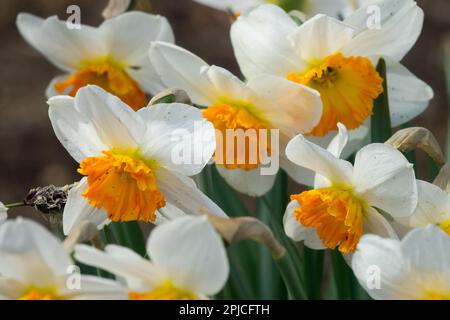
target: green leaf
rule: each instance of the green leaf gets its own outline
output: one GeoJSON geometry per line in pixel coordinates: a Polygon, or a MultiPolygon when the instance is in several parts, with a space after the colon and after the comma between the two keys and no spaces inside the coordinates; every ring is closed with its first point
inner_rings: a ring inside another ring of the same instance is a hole
{"type": "Polygon", "coordinates": [[[337,299],[342,300],[363,300],[370,299],[366,292],[364,290],[359,284],[351,269],[348,265],[339,251],[336,249],[331,251],[332,263],[332,280],[333,282],[331,288],[336,292],[332,293],[337,299]]]}
{"type": "Polygon", "coordinates": [[[304,246],[303,251],[304,278],[306,291],[308,292],[308,298],[316,300],[322,299],[321,288],[322,286],[323,272],[324,254],[325,250],[314,250],[304,246]]]}
{"type": "Polygon", "coordinates": [[[374,102],[373,113],[371,120],[371,139],[372,143],[383,143],[391,137],[392,133],[388,97],[387,81],[386,72],[386,64],[384,59],[380,59],[376,69],[379,74],[383,79],[383,91],[377,98],[374,102]]]}
{"type": "MultiPolygon", "coordinates": [[[[226,288],[224,290],[228,292],[236,292],[240,295],[233,298],[254,299],[258,299],[257,290],[259,286],[258,267],[258,254],[259,248],[257,243],[249,241],[244,241],[228,248],[228,253],[230,260],[230,278],[226,288]],[[237,286],[240,290],[235,290],[237,286]]],[[[251,215],[246,207],[243,203],[238,193],[229,186],[219,174],[214,165],[207,165],[204,169],[197,177],[197,181],[200,189],[218,205],[230,216],[246,216],[251,215]]]]}
{"type": "Polygon", "coordinates": [[[270,227],[281,244],[286,248],[287,252],[283,258],[276,261],[279,270],[291,299],[304,299],[307,297],[306,292],[303,286],[302,266],[302,262],[295,244],[292,240],[288,238],[284,231],[283,222],[283,217],[288,200],[287,187],[287,176],[285,172],[280,170],[278,174],[273,188],[265,195],[258,199],[258,207],[260,212],[270,212],[266,216],[270,227]]]}
{"type": "Polygon", "coordinates": [[[109,225],[109,229],[116,240],[118,244],[129,248],[144,257],[146,254],[146,243],[142,233],[142,231],[137,221],[131,221],[129,222],[114,222],[109,225]]]}

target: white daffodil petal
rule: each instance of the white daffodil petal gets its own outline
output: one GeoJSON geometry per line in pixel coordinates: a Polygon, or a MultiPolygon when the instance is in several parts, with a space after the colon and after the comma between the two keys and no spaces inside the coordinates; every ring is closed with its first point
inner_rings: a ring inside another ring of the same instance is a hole
{"type": "Polygon", "coordinates": [[[204,119],[200,110],[191,106],[179,103],[173,103],[171,104],[159,104],[140,109],[138,114],[147,126],[147,129],[144,136],[144,144],[140,146],[140,150],[145,157],[154,161],[160,166],[166,167],[189,176],[191,176],[199,173],[211,158],[215,150],[216,145],[215,140],[215,131],[213,125],[204,119]]]}
{"type": "Polygon", "coordinates": [[[142,67],[136,68],[132,68],[130,67],[125,70],[145,91],[155,95],[159,93],[164,90],[167,86],[163,83],[155,68],[151,62],[147,59],[149,61],[144,61],[141,66],[142,67]]]}
{"type": "Polygon", "coordinates": [[[156,216],[155,225],[158,225],[167,222],[185,215],[186,213],[174,205],[166,202],[166,205],[156,211],[156,216]]]}
{"type": "Polygon", "coordinates": [[[354,34],[354,29],[351,27],[335,19],[322,14],[318,14],[304,23],[288,36],[292,44],[300,58],[306,61],[319,61],[324,58],[341,50],[352,38],[354,34]]]}
{"type": "Polygon", "coordinates": [[[318,92],[307,87],[287,80],[280,77],[268,75],[261,75],[250,79],[247,85],[251,88],[258,94],[260,101],[258,108],[263,112],[264,118],[271,123],[274,128],[280,129],[282,133],[292,137],[297,134],[310,132],[318,123],[322,115],[322,101],[318,92]]]}
{"type": "Polygon", "coordinates": [[[359,243],[357,249],[352,258],[352,268],[359,282],[366,290],[373,299],[399,299],[418,298],[413,294],[418,291],[412,282],[408,278],[407,268],[404,262],[399,241],[391,239],[386,239],[373,235],[364,235],[359,243]],[[379,275],[380,283],[376,283],[376,279],[374,276],[379,275]]]}
{"type": "Polygon", "coordinates": [[[55,237],[43,227],[33,221],[20,218],[4,222],[0,227],[0,254],[2,258],[0,261],[0,275],[11,277],[21,281],[37,284],[48,285],[54,276],[65,274],[69,265],[73,264],[69,255],[55,237]]]}
{"type": "Polygon", "coordinates": [[[394,217],[403,217],[411,215],[417,204],[417,189],[413,167],[403,155],[403,154],[391,146],[384,144],[374,143],[363,148],[356,154],[353,174],[353,184],[358,194],[366,200],[369,205],[379,208],[387,212],[394,217]]]}
{"type": "Polygon", "coordinates": [[[75,259],[85,264],[97,267],[112,273],[124,279],[130,291],[149,291],[164,281],[158,269],[149,261],[143,258],[134,252],[127,248],[114,245],[109,245],[105,248],[105,252],[99,250],[89,246],[83,245],[77,245],[75,248],[75,259]]]}
{"type": "Polygon", "coordinates": [[[283,219],[284,230],[287,235],[296,242],[303,241],[306,246],[312,249],[319,250],[327,248],[323,244],[318,235],[315,228],[305,227],[300,222],[296,220],[295,215],[295,209],[300,207],[297,200],[292,200],[288,205],[285,212],[283,219]]]}
{"type": "Polygon", "coordinates": [[[412,215],[408,217],[395,219],[406,226],[415,227],[424,227],[430,224],[437,224],[450,219],[450,196],[449,194],[433,184],[429,183],[425,181],[417,180],[418,198],[417,207],[412,215]]]}
{"type": "Polygon", "coordinates": [[[266,4],[258,7],[247,14],[240,17],[233,24],[231,28],[231,39],[235,55],[239,64],[240,68],[244,75],[248,78],[261,74],[272,74],[285,77],[287,73],[298,70],[306,66],[306,62],[299,60],[285,35],[291,33],[297,26],[293,19],[280,8],[274,5],[266,4]]]}
{"type": "Polygon", "coordinates": [[[109,149],[116,148],[122,148],[127,149],[136,147],[143,138],[145,126],[134,110],[117,97],[97,86],[89,85],[78,90],[74,100],[75,107],[80,113],[84,115],[95,128],[99,137],[109,149]]]}
{"type": "Polygon", "coordinates": [[[276,178],[276,175],[262,175],[261,168],[257,168],[249,171],[238,169],[227,169],[220,165],[217,165],[216,167],[220,175],[224,178],[226,182],[236,190],[244,194],[255,197],[261,196],[268,192],[272,188],[276,178]]]}
{"type": "Polygon", "coordinates": [[[375,234],[384,238],[398,239],[398,235],[387,219],[380,214],[377,210],[373,208],[369,208],[367,214],[364,218],[364,233],[375,234]]]}
{"type": "Polygon", "coordinates": [[[64,298],[62,299],[79,300],[124,300],[128,298],[125,288],[115,281],[94,276],[82,275],[80,281],[80,288],[70,289],[67,286],[66,276],[60,279],[59,290],[58,294],[64,298]]]}
{"type": "Polygon", "coordinates": [[[67,22],[59,20],[55,15],[44,20],[28,14],[23,13],[18,15],[16,23],[23,37],[34,47],[43,54],[58,67],[69,72],[80,67],[84,62],[107,55],[108,51],[107,45],[100,33],[99,29],[84,25],[79,28],[74,27],[67,22]]]}
{"type": "MultiPolygon", "coordinates": [[[[411,266],[413,270],[417,272],[417,277],[421,276],[424,280],[429,277],[437,274],[446,275],[450,277],[449,273],[450,267],[450,255],[446,254],[450,251],[450,237],[438,227],[430,224],[429,226],[419,229],[415,229],[406,235],[402,242],[401,247],[403,253],[406,260],[411,266]]],[[[447,278],[447,286],[449,286],[449,278],[447,278]]]]}
{"type": "Polygon", "coordinates": [[[148,50],[152,41],[161,41],[174,42],[174,36],[171,28],[166,18],[158,15],[152,15],[136,11],[128,12],[107,20],[100,25],[99,29],[108,40],[110,53],[109,54],[114,61],[118,61],[132,67],[140,67],[143,61],[148,59],[148,50]]]}
{"type": "Polygon", "coordinates": [[[339,123],[337,124],[338,128],[338,132],[334,137],[328,146],[327,149],[334,157],[339,158],[340,158],[342,152],[347,144],[349,137],[348,132],[346,128],[343,124],[339,123]]]}
{"type": "Polygon", "coordinates": [[[390,108],[392,126],[395,127],[405,123],[411,120],[423,112],[428,106],[430,101],[434,95],[432,88],[413,74],[405,67],[399,63],[395,62],[391,60],[387,60],[387,77],[389,104],[390,108]]]}
{"type": "Polygon", "coordinates": [[[190,178],[162,168],[160,168],[156,171],[157,183],[167,202],[175,206],[187,214],[196,215],[201,215],[207,213],[211,213],[223,217],[227,217],[227,215],[210,199],[198,189],[194,181],[190,178]]]}
{"type": "Polygon", "coordinates": [[[105,209],[98,209],[90,205],[87,199],[83,195],[84,190],[88,187],[87,178],[82,178],[75,186],[70,189],[63,214],[63,231],[66,236],[83,221],[88,221],[96,225],[98,229],[100,229],[111,221],[107,217],[105,209]]]}
{"type": "Polygon", "coordinates": [[[27,285],[15,279],[6,277],[0,276],[0,300],[14,300],[20,297],[26,292],[27,286],[27,285]]]}
{"type": "Polygon", "coordinates": [[[8,218],[8,214],[7,213],[8,209],[1,201],[0,204],[0,224],[8,218]]]}
{"type": "MultiPolygon", "coordinates": [[[[327,148],[327,151],[337,158],[340,158],[342,152],[346,146],[349,138],[348,132],[346,128],[342,123],[338,123],[338,132],[335,136],[331,141],[327,148]]],[[[330,185],[330,181],[326,178],[320,175],[321,174],[316,174],[314,180],[314,188],[316,189],[328,186],[330,185]]]]}
{"type": "Polygon", "coordinates": [[[353,14],[348,17],[344,22],[350,25],[354,25],[357,29],[361,29],[362,17],[364,14],[364,29],[354,37],[350,43],[343,50],[346,55],[359,56],[384,56],[400,61],[416,42],[422,30],[424,15],[422,9],[412,0],[395,0],[391,1],[380,1],[373,4],[363,7],[353,14]],[[367,12],[368,6],[379,9],[372,9],[373,14],[381,14],[379,27],[374,20],[368,20],[370,17],[367,12]]]}
{"type": "Polygon", "coordinates": [[[222,241],[206,217],[198,217],[186,216],[174,220],[159,226],[152,232],[149,238],[147,246],[147,250],[153,262],[165,272],[167,276],[177,287],[195,292],[200,294],[211,295],[218,292],[223,286],[228,278],[229,268],[226,252],[222,241]]]}
{"type": "Polygon", "coordinates": [[[208,64],[195,55],[184,49],[175,45],[169,43],[156,41],[152,43],[149,53],[150,59],[162,81],[169,87],[181,88],[186,91],[193,102],[202,105],[208,105],[214,102],[216,98],[212,93],[212,86],[209,80],[201,73],[202,67],[208,67],[208,64]]]}
{"type": "Polygon", "coordinates": [[[246,11],[259,5],[260,4],[264,3],[264,0],[238,0],[240,1],[232,0],[194,0],[197,2],[210,7],[214,8],[218,10],[226,11],[230,9],[237,13],[241,13],[246,11]]]}
{"type": "Polygon", "coordinates": [[[102,150],[107,150],[108,148],[101,139],[96,130],[96,129],[87,117],[79,112],[74,105],[74,98],[67,96],[58,96],[51,98],[48,102],[49,106],[49,116],[55,133],[58,139],[74,159],[78,162],[80,162],[87,157],[100,154],[102,150]]]}
{"type": "Polygon", "coordinates": [[[289,160],[300,166],[311,170],[336,183],[348,183],[351,181],[352,171],[352,165],[347,161],[336,158],[329,152],[309,141],[303,135],[298,135],[289,142],[286,149],[286,154],[289,160]]]}
{"type": "Polygon", "coordinates": [[[218,98],[216,98],[216,103],[221,103],[218,101],[221,97],[225,97],[233,100],[234,99],[241,103],[251,103],[255,99],[255,95],[253,91],[242,81],[227,70],[223,68],[216,66],[210,66],[208,67],[204,66],[201,71],[202,75],[208,78],[214,89],[214,96],[218,98]]]}

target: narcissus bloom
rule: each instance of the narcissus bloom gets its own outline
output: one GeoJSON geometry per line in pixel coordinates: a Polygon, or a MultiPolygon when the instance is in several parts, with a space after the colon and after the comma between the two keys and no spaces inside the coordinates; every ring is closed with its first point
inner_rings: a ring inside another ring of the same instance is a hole
{"type": "Polygon", "coordinates": [[[0,299],[39,300],[84,299],[126,299],[126,293],[121,285],[113,281],[91,276],[86,276],[74,273],[78,269],[62,245],[51,233],[35,222],[19,218],[15,220],[9,220],[0,225],[0,299]]]}
{"type": "Polygon", "coordinates": [[[77,28],[69,28],[66,23],[53,16],[44,20],[29,14],[22,13],[17,16],[17,25],[20,32],[27,42],[45,56],[57,67],[67,73],[53,79],[48,87],[47,92],[48,97],[60,94],[67,94],[74,96],[79,88],[89,84],[97,85],[119,97],[126,103],[136,110],[147,105],[148,101],[145,92],[155,94],[159,92],[162,87],[155,77],[154,69],[148,58],[147,52],[151,41],[158,40],[173,42],[174,38],[170,25],[164,17],[146,14],[141,12],[129,12],[103,22],[98,28],[82,25],[77,28]]]}
{"type": "MultiPolygon", "coordinates": [[[[338,18],[347,16],[348,14],[356,9],[363,3],[368,2],[368,0],[304,0],[298,2],[297,6],[292,6],[291,10],[300,10],[306,14],[311,15],[321,13],[338,18]]],[[[284,0],[194,0],[197,2],[216,9],[225,11],[229,10],[238,16],[260,5],[269,3],[277,5],[283,5],[284,0]]]]}
{"type": "Polygon", "coordinates": [[[150,59],[155,62],[155,67],[162,80],[167,86],[181,88],[186,91],[194,103],[205,107],[202,111],[204,117],[212,123],[216,130],[217,147],[215,157],[216,164],[220,174],[225,178],[228,183],[241,192],[256,196],[264,194],[272,187],[278,167],[270,174],[263,174],[261,167],[266,166],[265,159],[277,157],[278,138],[272,134],[272,129],[278,130],[281,142],[279,149],[283,155],[287,141],[299,133],[309,132],[318,122],[322,113],[322,104],[317,92],[303,85],[294,83],[276,76],[266,75],[255,77],[246,84],[226,70],[216,66],[210,66],[200,58],[178,46],[162,42],[154,42],[150,50],[150,59]],[[236,137],[241,132],[243,139],[236,137]]]}
{"type": "Polygon", "coordinates": [[[417,180],[418,196],[418,202],[417,207],[413,214],[409,217],[401,219],[397,219],[397,221],[406,226],[411,228],[422,227],[432,224],[439,226],[445,232],[450,235],[450,195],[445,191],[433,184],[421,180],[417,180]]]}
{"type": "Polygon", "coordinates": [[[75,258],[83,263],[101,268],[114,274],[125,281],[129,292],[129,298],[133,300],[176,300],[201,299],[213,295],[221,290],[228,278],[229,268],[226,252],[222,241],[206,217],[184,216],[158,226],[153,230],[147,243],[147,252],[151,262],[145,259],[127,248],[114,245],[108,245],[103,252],[91,247],[83,245],[76,246],[75,258]]]}
{"type": "Polygon", "coordinates": [[[304,136],[300,135],[291,140],[286,149],[287,156],[293,163],[316,172],[315,188],[292,196],[284,217],[284,225],[287,235],[297,241],[305,240],[305,245],[315,249],[334,248],[338,247],[342,253],[348,253],[354,251],[363,233],[373,233],[388,237],[397,237],[389,223],[377,209],[381,209],[394,217],[406,217],[411,215],[417,204],[417,190],[413,167],[399,151],[388,145],[376,143],[367,145],[357,152],[354,165],[349,162],[338,158],[348,139],[345,127],[339,123],[339,133],[333,140],[327,150],[323,149],[307,140],[304,136]]]}
{"type": "Polygon", "coordinates": [[[450,300],[450,261],[448,253],[450,252],[450,237],[437,227],[431,225],[424,228],[415,229],[406,235],[401,241],[392,239],[383,239],[375,235],[365,235],[361,240],[352,258],[352,268],[360,283],[366,290],[372,298],[383,300],[401,300],[405,299],[432,300],[450,300]]]}
{"type": "Polygon", "coordinates": [[[212,124],[205,120],[199,110],[193,107],[179,103],[151,105],[136,112],[118,98],[95,86],[88,86],[79,90],[74,98],[67,96],[57,96],[49,100],[49,114],[56,136],[74,159],[80,163],[78,172],[85,176],[69,193],[63,217],[64,232],[68,234],[72,228],[83,220],[90,220],[99,227],[110,221],[125,221],[138,220],[155,222],[156,210],[162,210],[169,203],[189,213],[198,214],[200,209],[205,208],[214,213],[225,215],[222,211],[198,189],[189,177],[200,172],[211,157],[215,149],[214,132],[212,124]],[[179,152],[184,152],[188,161],[175,160],[179,152]]]}
{"type": "Polygon", "coordinates": [[[387,60],[387,79],[392,125],[397,126],[410,120],[424,111],[433,95],[433,90],[398,63],[413,46],[421,32],[423,21],[423,13],[413,0],[383,0],[373,2],[378,6],[380,15],[380,25],[370,25],[367,4],[350,15],[342,22],[325,15],[317,15],[298,26],[291,17],[278,7],[271,5],[263,5],[241,17],[232,25],[231,37],[235,53],[243,73],[249,79],[261,74],[273,74],[310,87],[320,92],[324,107],[321,121],[308,135],[326,139],[337,127],[337,123],[341,121],[350,131],[350,139],[353,140],[353,131],[364,129],[372,113],[374,100],[383,92],[383,80],[375,69],[379,56],[387,60]]]}

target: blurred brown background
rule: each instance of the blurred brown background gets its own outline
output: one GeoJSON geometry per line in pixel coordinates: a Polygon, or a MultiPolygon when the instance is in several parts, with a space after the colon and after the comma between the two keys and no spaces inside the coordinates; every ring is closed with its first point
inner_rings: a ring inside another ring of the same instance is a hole
{"type": "MultiPolygon", "coordinates": [[[[81,8],[83,24],[97,25],[102,22],[101,12],[108,1],[42,0],[1,0],[0,5],[0,32],[1,42],[0,59],[1,63],[0,80],[0,178],[0,200],[9,203],[21,201],[31,187],[50,184],[61,185],[68,184],[80,178],[76,173],[76,164],[56,139],[48,119],[45,90],[51,78],[61,73],[20,37],[15,25],[15,18],[19,12],[29,12],[42,17],[57,15],[62,19],[67,18],[66,9],[70,4],[78,4],[81,8]]],[[[443,64],[444,58],[443,50],[445,39],[449,39],[450,29],[450,0],[423,0],[418,2],[425,12],[425,23],[423,32],[417,44],[404,60],[404,64],[419,77],[431,85],[435,92],[435,96],[428,110],[414,121],[413,125],[425,126],[435,133],[440,143],[444,146],[447,126],[448,102],[443,64]]],[[[190,0],[151,0],[154,13],[166,16],[174,29],[177,44],[194,52],[210,63],[225,67],[237,74],[238,68],[233,56],[228,33],[230,24],[226,14],[200,5],[190,0]]],[[[21,208],[10,211],[12,215],[37,216],[32,209],[21,208]]]]}

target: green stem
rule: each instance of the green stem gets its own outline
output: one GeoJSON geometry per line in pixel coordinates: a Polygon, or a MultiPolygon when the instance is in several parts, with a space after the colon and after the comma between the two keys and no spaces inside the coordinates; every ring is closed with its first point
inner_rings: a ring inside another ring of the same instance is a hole
{"type": "Polygon", "coordinates": [[[388,96],[388,92],[386,72],[386,65],[385,60],[381,58],[378,63],[376,70],[383,79],[383,91],[377,98],[374,102],[373,113],[371,120],[371,137],[372,143],[382,143],[391,137],[392,133],[389,105],[388,96]]]}
{"type": "Polygon", "coordinates": [[[125,246],[133,250],[142,256],[146,256],[146,245],[145,240],[143,236],[142,231],[137,221],[132,221],[128,222],[110,223],[109,227],[117,240],[118,244],[125,246]]]}
{"type": "Polygon", "coordinates": [[[290,299],[296,300],[300,300],[305,299],[306,295],[301,285],[301,280],[298,275],[297,267],[292,261],[291,257],[287,254],[280,258],[275,260],[275,261],[286,286],[290,299]]]}
{"type": "Polygon", "coordinates": [[[309,276],[304,277],[305,286],[308,293],[310,299],[318,300],[322,299],[321,289],[323,274],[324,250],[314,250],[304,246],[303,252],[304,274],[309,276]]]}
{"type": "Polygon", "coordinates": [[[270,227],[277,238],[286,249],[287,250],[286,254],[281,260],[276,262],[289,294],[292,299],[304,299],[308,297],[303,286],[304,285],[302,273],[300,269],[302,266],[302,262],[298,253],[296,246],[292,240],[288,238],[284,231],[282,222],[285,209],[288,202],[287,191],[287,175],[281,169],[277,176],[274,186],[270,192],[259,198],[259,207],[261,212],[265,206],[265,210],[268,211],[267,217],[270,227]]]}
{"type": "Polygon", "coordinates": [[[9,209],[20,207],[28,206],[23,202],[18,202],[16,203],[6,204],[5,207],[9,209]]]}
{"type": "MultiPolygon", "coordinates": [[[[255,270],[258,263],[258,244],[250,241],[244,241],[229,248],[228,253],[231,263],[230,281],[226,284],[232,288],[225,288],[225,292],[237,292],[242,298],[251,299],[258,299],[257,290],[259,283],[258,273],[255,270]]],[[[205,167],[201,174],[197,175],[197,181],[200,189],[218,205],[230,216],[234,217],[239,216],[247,216],[251,215],[241,200],[239,195],[229,186],[219,174],[214,166],[210,165],[205,167]]]]}

